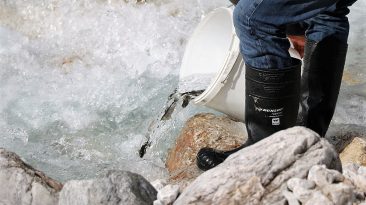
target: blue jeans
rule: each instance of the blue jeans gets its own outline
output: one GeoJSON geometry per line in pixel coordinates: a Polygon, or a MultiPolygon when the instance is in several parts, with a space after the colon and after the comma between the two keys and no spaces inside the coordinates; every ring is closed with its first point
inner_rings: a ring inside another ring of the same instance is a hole
{"type": "Polygon", "coordinates": [[[348,6],[350,6],[357,0],[240,0],[234,11],[234,23],[237,34],[240,40],[240,49],[246,63],[247,64],[258,69],[281,69],[291,66],[295,63],[289,54],[288,50],[290,46],[289,40],[286,38],[285,29],[285,25],[300,22],[305,22],[308,26],[306,33],[306,37],[310,40],[318,42],[329,36],[333,36],[337,38],[342,42],[347,42],[349,30],[349,22],[346,16],[349,12],[348,6]]]}

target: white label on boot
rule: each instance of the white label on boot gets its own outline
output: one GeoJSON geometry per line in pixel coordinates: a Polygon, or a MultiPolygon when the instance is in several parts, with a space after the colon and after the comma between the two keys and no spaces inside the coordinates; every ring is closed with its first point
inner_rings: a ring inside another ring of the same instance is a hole
{"type": "Polygon", "coordinates": [[[272,118],[272,125],[280,125],[280,118],[272,118]]]}

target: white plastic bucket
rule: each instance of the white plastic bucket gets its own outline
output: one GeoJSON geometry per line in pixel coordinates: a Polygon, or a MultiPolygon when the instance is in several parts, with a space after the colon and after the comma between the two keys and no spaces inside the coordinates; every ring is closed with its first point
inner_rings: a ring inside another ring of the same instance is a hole
{"type": "MultiPolygon", "coordinates": [[[[201,75],[213,76],[210,83],[203,93],[193,100],[194,104],[203,105],[224,113],[232,117],[244,122],[245,110],[245,65],[240,54],[239,44],[239,40],[235,33],[235,29],[233,25],[233,10],[230,8],[218,8],[207,15],[200,23],[195,30],[188,43],[184,55],[180,72],[180,81],[194,75],[201,75]]],[[[291,55],[297,55],[290,50],[291,55]]]]}

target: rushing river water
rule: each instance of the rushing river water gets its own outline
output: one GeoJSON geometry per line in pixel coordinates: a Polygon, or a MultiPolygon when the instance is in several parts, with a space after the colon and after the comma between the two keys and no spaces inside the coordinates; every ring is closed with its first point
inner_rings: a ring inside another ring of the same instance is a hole
{"type": "MultiPolygon", "coordinates": [[[[187,39],[204,14],[219,6],[230,5],[224,0],[164,0],[138,4],[117,0],[36,0],[32,1],[12,0],[0,0],[0,146],[16,152],[30,164],[58,180],[78,179],[95,176],[109,169],[123,169],[137,172],[150,179],[160,178],[166,176],[163,161],[168,150],[174,141],[185,120],[194,114],[205,109],[190,105],[182,111],[181,101],[177,101],[178,107],[172,114],[171,119],[160,120],[169,96],[177,88],[179,69],[187,39]],[[142,160],[139,155],[141,148],[148,139],[150,143],[142,160]]],[[[349,52],[343,85],[333,124],[354,124],[364,126],[366,119],[366,79],[365,75],[366,55],[365,51],[366,43],[366,3],[361,0],[352,7],[351,22],[352,27],[349,52]]]]}

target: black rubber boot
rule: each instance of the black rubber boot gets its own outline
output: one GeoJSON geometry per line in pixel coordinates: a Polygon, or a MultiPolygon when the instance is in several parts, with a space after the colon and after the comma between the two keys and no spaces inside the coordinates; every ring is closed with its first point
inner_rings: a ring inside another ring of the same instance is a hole
{"type": "Polygon", "coordinates": [[[219,150],[211,148],[207,148],[207,147],[200,149],[197,155],[196,160],[198,168],[199,168],[204,171],[208,170],[216,166],[224,161],[227,157],[243,148],[251,145],[252,143],[248,139],[247,142],[240,146],[232,150],[224,151],[219,150]]]}
{"type": "Polygon", "coordinates": [[[297,117],[299,100],[300,80],[300,74],[301,62],[294,59],[295,66],[283,69],[273,70],[259,70],[246,65],[246,109],[245,116],[248,134],[248,139],[246,143],[236,149],[228,151],[222,151],[210,148],[202,148],[197,155],[197,166],[202,170],[207,170],[212,168],[223,162],[228,156],[245,147],[249,146],[258,141],[272,134],[277,131],[291,127],[295,125],[297,117]]]}
{"type": "Polygon", "coordinates": [[[251,142],[255,143],[269,136],[276,132],[296,125],[296,121],[298,115],[300,88],[301,61],[293,58],[294,66],[282,69],[270,70],[262,70],[251,67],[247,65],[246,72],[246,98],[245,121],[248,133],[248,137],[251,142]]]}
{"type": "Polygon", "coordinates": [[[310,40],[306,40],[304,58],[304,65],[302,79],[299,121],[300,125],[306,126],[316,132],[321,136],[324,137],[328,129],[331,120],[333,116],[339,92],[346,58],[347,50],[348,45],[332,37],[328,37],[320,42],[315,42],[310,40]]]}

